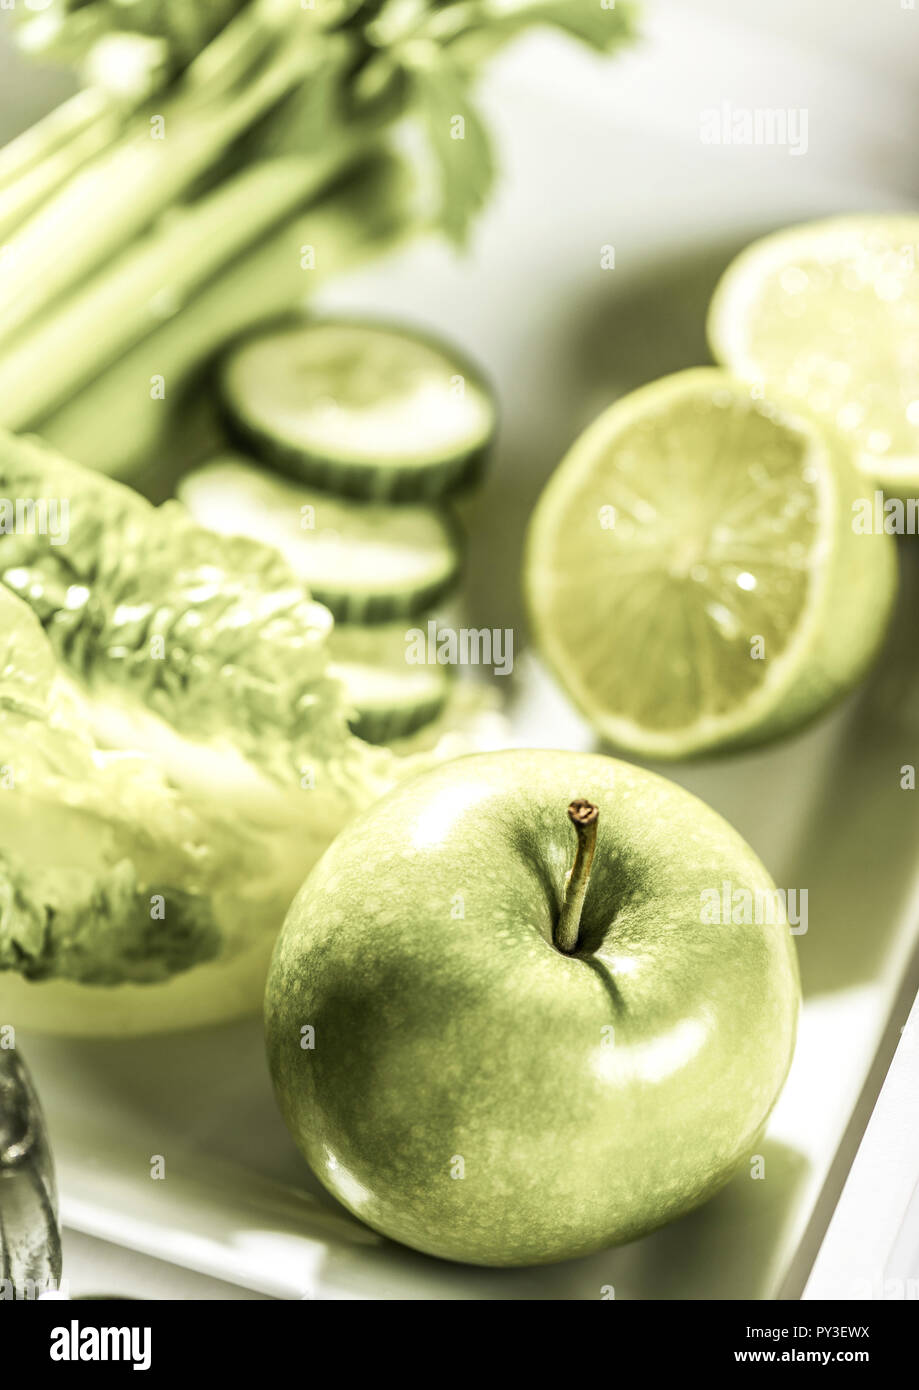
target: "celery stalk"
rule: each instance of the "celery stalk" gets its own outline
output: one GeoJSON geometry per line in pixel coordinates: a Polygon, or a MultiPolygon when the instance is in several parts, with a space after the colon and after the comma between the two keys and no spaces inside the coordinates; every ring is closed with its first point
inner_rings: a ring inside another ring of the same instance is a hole
{"type": "Polygon", "coordinates": [[[196,55],[186,70],[183,81],[184,88],[192,93],[202,91],[213,94],[241,82],[252,69],[254,63],[263,59],[285,29],[306,18],[305,11],[310,7],[301,5],[300,0],[250,0],[249,4],[225,25],[223,29],[196,55]]]}
{"type": "Polygon", "coordinates": [[[382,251],[404,235],[412,214],[404,166],[391,156],[377,154],[314,207],[293,218],[213,280],[174,318],[170,319],[49,418],[29,421],[29,426],[69,456],[145,490],[154,485],[161,496],[175,461],[164,456],[171,448],[170,436],[185,431],[180,424],[197,375],[228,340],[268,317],[293,310],[329,278],[382,251]],[[161,377],[166,386],[163,400],[151,393],[151,379],[161,377]],[[303,247],[313,248],[315,267],[302,268],[303,247]]]}
{"type": "Polygon", "coordinates": [[[58,307],[13,341],[0,359],[0,425],[14,431],[27,427],[30,421],[51,411],[192,299],[199,288],[276,225],[288,219],[299,208],[314,200],[329,181],[341,173],[342,155],[287,157],[260,162],[225,182],[217,190],[176,214],[58,307]]]}
{"type": "Polygon", "coordinates": [[[61,152],[70,142],[83,134],[101,118],[111,112],[113,106],[109,97],[97,89],[87,88],[66,101],[29,129],[0,149],[0,192],[15,181],[33,171],[44,160],[61,152]]]}
{"type": "Polygon", "coordinates": [[[0,187],[0,242],[6,240],[34,213],[70,179],[92,159],[114,143],[120,132],[119,118],[112,113],[105,113],[100,118],[90,123],[58,148],[47,154],[5,187],[0,187]]]}
{"type": "Polygon", "coordinates": [[[165,138],[157,141],[141,123],[134,135],[86,167],[22,226],[8,244],[0,275],[0,346],[143,231],[208,170],[224,150],[260,116],[274,107],[297,83],[308,79],[310,58],[303,44],[291,44],[235,97],[196,112],[193,120],[171,122],[166,114],[165,138]]]}

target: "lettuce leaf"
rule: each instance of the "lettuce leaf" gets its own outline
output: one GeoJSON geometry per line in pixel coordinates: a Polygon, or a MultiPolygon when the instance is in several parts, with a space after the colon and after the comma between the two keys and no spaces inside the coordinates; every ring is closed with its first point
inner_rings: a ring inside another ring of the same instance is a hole
{"type": "MultiPolygon", "coordinates": [[[[33,980],[62,977],[89,983],[152,982],[217,955],[221,938],[208,900],[173,884],[140,886],[135,865],[126,857],[96,872],[76,863],[57,866],[53,839],[38,863],[5,847],[0,850],[0,969],[12,969],[33,980]]],[[[63,811],[71,788],[85,805],[88,791],[95,789],[110,813],[118,803],[111,801],[127,768],[121,763],[114,785],[104,762],[96,760],[92,746],[67,724],[66,708],[55,695],[56,665],[53,650],[33,612],[4,589],[0,591],[0,749],[5,760],[0,768],[0,784],[7,799],[1,809],[16,819],[20,841],[28,812],[20,797],[37,795],[37,805],[45,814],[57,791],[63,794],[54,809],[63,811]]],[[[4,840],[15,837],[11,826],[4,840]]]]}
{"type": "Polygon", "coordinates": [[[152,895],[139,887],[134,865],[126,858],[98,877],[78,869],[37,871],[0,850],[0,969],[14,969],[30,980],[63,978],[88,984],[154,983],[216,956],[222,939],[209,901],[169,885],[163,894],[152,895]]]}
{"type": "Polygon", "coordinates": [[[304,875],[343,823],[387,788],[399,773],[394,757],[351,736],[340,685],[326,673],[326,639],[333,623],[272,548],[243,539],[222,538],[193,523],[177,502],[155,508],[130,489],[60,458],[38,442],[0,435],[0,910],[0,970],[16,970],[31,980],[57,978],[97,984],[152,983],[247,947],[259,933],[273,932],[304,875]]]}

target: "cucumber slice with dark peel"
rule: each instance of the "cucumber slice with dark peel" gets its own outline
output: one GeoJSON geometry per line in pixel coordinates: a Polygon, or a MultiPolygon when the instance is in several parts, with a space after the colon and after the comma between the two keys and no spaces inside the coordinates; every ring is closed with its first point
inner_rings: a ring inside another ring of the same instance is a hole
{"type": "Polygon", "coordinates": [[[296,321],[274,325],[251,335],[229,352],[219,370],[220,393],[231,429],[257,456],[314,486],[349,497],[404,501],[435,498],[477,478],[497,423],[494,399],[480,374],[451,349],[417,334],[388,326],[345,320],[296,321]]]}
{"type": "Polygon", "coordinates": [[[413,664],[407,660],[408,647],[405,624],[390,624],[374,627],[343,624],[335,627],[329,639],[330,662],[329,673],[343,682],[353,714],[350,724],[354,733],[368,742],[383,743],[409,735],[436,719],[445,705],[453,679],[453,671],[443,665],[413,664]]]}
{"type": "Polygon", "coordinates": [[[325,604],[339,622],[380,623],[418,613],[446,594],[457,582],[461,560],[459,529],[453,517],[441,507],[424,505],[398,506],[348,501],[310,490],[270,473],[237,455],[225,455],[182,478],[177,494],[196,520],[219,533],[242,535],[273,545],[282,552],[316,599],[325,604]]]}

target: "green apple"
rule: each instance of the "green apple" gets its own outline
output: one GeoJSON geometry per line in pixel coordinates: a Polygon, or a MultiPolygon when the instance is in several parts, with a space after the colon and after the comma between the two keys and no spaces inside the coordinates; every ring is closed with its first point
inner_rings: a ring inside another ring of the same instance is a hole
{"type": "Polygon", "coordinates": [[[271,1071],[285,1121],[317,1176],[356,1216],[386,1235],[428,1253],[477,1264],[514,1265],[556,1261],[640,1236],[710,1197],[753,1150],[784,1081],[793,1051],[799,993],[796,956],[779,894],[748,844],[711,809],[666,779],[607,757],[551,751],[514,751],[465,757],[422,774],[376,804],[338,837],[310,875],[292,906],[275,950],[267,991],[267,1038],[271,1071]],[[771,921],[713,924],[711,902],[722,899],[728,884],[734,900],[776,905],[771,921]]]}

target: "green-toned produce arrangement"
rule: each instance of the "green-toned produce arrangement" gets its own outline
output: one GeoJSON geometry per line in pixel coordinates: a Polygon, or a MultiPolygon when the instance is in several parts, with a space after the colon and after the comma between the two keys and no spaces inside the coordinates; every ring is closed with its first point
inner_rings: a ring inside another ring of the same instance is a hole
{"type": "MultiPolygon", "coordinates": [[[[795,921],[760,836],[638,762],[702,764],[713,788],[731,756],[755,752],[766,770],[887,660],[900,569],[890,502],[919,509],[919,214],[857,214],[794,225],[723,253],[695,309],[698,361],[657,366],[618,386],[576,296],[551,310],[570,323],[571,362],[510,378],[473,312],[448,314],[449,295],[381,314],[317,293],[366,261],[428,238],[420,254],[465,253],[499,171],[474,84],[494,53],[519,34],[551,26],[603,56],[639,37],[632,5],[566,0],[55,0],[12,18],[22,51],[72,68],[79,92],[0,151],[0,1029],[89,1040],[98,1060],[131,1038],[130,1064],[169,1033],[235,1023],[222,1085],[235,1085],[234,1046],[253,1048],[252,1019],[264,1013],[269,1070],[282,1120],[313,1173],[347,1213],[303,1203],[311,1220],[366,1223],[353,1245],[385,1260],[388,1239],[430,1256],[493,1269],[568,1261],[641,1238],[702,1205],[754,1164],[808,1163],[766,1133],[794,1059],[801,997],[795,921]],[[565,437],[522,381],[565,395],[601,361],[602,379],[564,407],[565,437]],[[516,613],[520,628],[490,629],[481,610],[516,613]]],[[[536,296],[516,306],[515,344],[540,341],[551,317],[536,296]]],[[[287,1258],[279,1229],[233,1232],[233,1257],[263,1242],[287,1258]]],[[[147,1174],[148,1120],[140,1100],[126,1149],[147,1174]]],[[[624,198],[610,154],[604,219],[624,198]]],[[[588,223],[582,255],[615,269],[588,223]]],[[[549,228],[560,214],[548,166],[542,204],[549,228]]],[[[256,1039],[268,1114],[286,1144],[256,1039]]],[[[819,932],[843,928],[815,893],[819,932]]],[[[629,321],[614,293],[606,337],[629,321]]],[[[10,1247],[0,1172],[0,1254],[10,1247]]],[[[0,1066],[0,1138],[11,1131],[0,1066]]],[[[32,1088],[16,1063],[19,1117],[32,1088]]],[[[38,1188],[57,1240],[52,1185],[38,1188]]],[[[751,770],[751,797],[777,794],[751,770]]],[[[510,142],[512,178],[529,166],[510,142]]],[[[195,1185],[174,1155],[180,1193],[195,1185]]],[[[243,1128],[251,1097],[233,1095],[243,1128]]]]}

